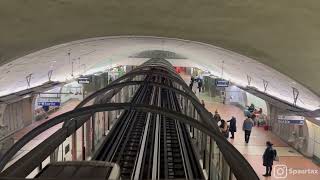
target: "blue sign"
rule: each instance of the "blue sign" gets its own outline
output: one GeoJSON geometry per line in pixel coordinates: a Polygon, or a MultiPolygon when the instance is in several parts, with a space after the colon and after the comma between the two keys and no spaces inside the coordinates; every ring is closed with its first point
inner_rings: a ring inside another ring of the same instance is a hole
{"type": "Polygon", "coordinates": [[[217,79],[216,80],[215,82],[217,87],[228,87],[229,85],[229,81],[225,80],[217,79]]]}
{"type": "Polygon", "coordinates": [[[304,120],[278,120],[279,123],[286,124],[291,124],[300,125],[304,125],[304,120]]]}
{"type": "Polygon", "coordinates": [[[60,106],[60,102],[38,102],[38,105],[41,106],[53,106],[57,107],[60,106]]]}
{"type": "Polygon", "coordinates": [[[90,82],[90,78],[88,77],[79,77],[78,79],[78,83],[81,84],[89,84],[90,82]]]}
{"type": "Polygon", "coordinates": [[[303,116],[292,116],[278,115],[278,122],[284,124],[300,125],[304,125],[305,119],[303,116]]]}

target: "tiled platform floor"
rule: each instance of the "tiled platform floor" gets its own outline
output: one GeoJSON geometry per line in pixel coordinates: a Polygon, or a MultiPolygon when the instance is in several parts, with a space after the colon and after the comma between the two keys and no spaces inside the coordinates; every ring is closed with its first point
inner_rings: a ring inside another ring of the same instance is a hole
{"type": "Polygon", "coordinates": [[[205,106],[210,112],[214,113],[216,109],[224,120],[230,120],[232,116],[235,116],[237,120],[237,131],[235,134],[235,139],[233,140],[229,138],[229,140],[246,158],[255,170],[261,179],[280,179],[275,176],[281,176],[275,174],[277,169],[285,167],[282,165],[285,165],[288,169],[287,179],[293,180],[302,178],[310,180],[314,180],[319,179],[320,175],[320,167],[313,163],[312,160],[302,156],[299,152],[290,147],[283,141],[275,135],[270,131],[266,131],[261,127],[254,127],[251,134],[249,143],[247,145],[244,140],[244,133],[242,130],[242,124],[245,118],[242,110],[238,107],[231,105],[227,105],[220,103],[215,102],[208,100],[205,95],[198,93],[198,98],[205,100],[205,106]],[[266,147],[265,144],[266,141],[271,141],[279,156],[280,161],[274,163],[272,177],[265,177],[261,175],[265,173],[265,168],[262,164],[262,155],[266,147]],[[306,174],[294,175],[289,173],[290,168],[306,170],[308,169],[317,170],[319,174],[306,174]]]}
{"type": "MultiPolygon", "coordinates": [[[[240,108],[233,105],[224,104],[214,101],[216,100],[203,93],[199,93],[197,89],[196,89],[198,83],[194,83],[194,91],[200,100],[204,100],[205,106],[208,110],[214,114],[217,109],[223,120],[230,120],[232,116],[235,116],[237,120],[237,131],[235,134],[235,139],[233,140],[229,138],[229,142],[233,144],[244,156],[249,162],[257,173],[261,179],[266,179],[270,180],[277,179],[281,179],[280,174],[276,173],[276,171],[281,172],[281,168],[287,167],[287,175],[286,178],[281,178],[283,179],[298,180],[302,179],[309,180],[316,180],[320,179],[320,167],[315,164],[309,159],[303,156],[298,152],[292,148],[278,137],[270,131],[266,131],[261,127],[254,127],[251,134],[249,143],[247,145],[244,140],[244,133],[242,130],[242,124],[245,118],[243,111],[240,108]],[[266,177],[262,176],[265,172],[265,168],[262,164],[262,156],[266,147],[265,144],[266,141],[271,141],[279,156],[279,162],[274,162],[272,177],[266,177]],[[301,172],[301,174],[293,174],[288,170],[291,168],[296,170],[300,169],[301,170],[317,170],[317,174],[311,174],[301,172]]],[[[186,75],[180,75],[189,85],[190,80],[190,76],[186,75]]],[[[286,174],[282,174],[285,176],[286,174]]]]}

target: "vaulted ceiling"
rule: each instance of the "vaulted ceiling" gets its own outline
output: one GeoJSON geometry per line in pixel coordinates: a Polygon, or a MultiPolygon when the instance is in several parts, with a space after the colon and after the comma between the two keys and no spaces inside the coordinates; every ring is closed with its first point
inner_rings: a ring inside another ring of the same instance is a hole
{"type": "MultiPolygon", "coordinates": [[[[316,0],[295,1],[291,0],[232,0],[228,1],[216,0],[137,0],[131,1],[117,0],[0,0],[0,64],[4,65],[18,58],[41,49],[76,40],[95,37],[125,35],[157,36],[183,39],[201,42],[224,48],[252,58],[288,76],[308,88],[319,96],[320,92],[320,64],[318,47],[320,47],[320,1],[316,0]]],[[[277,83],[276,79],[270,83],[277,83]]]]}

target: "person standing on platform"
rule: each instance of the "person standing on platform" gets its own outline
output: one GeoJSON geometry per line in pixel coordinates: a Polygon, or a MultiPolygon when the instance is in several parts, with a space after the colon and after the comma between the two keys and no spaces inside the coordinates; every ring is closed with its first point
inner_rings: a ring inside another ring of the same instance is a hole
{"type": "Polygon", "coordinates": [[[200,79],[198,80],[198,84],[199,94],[201,92],[202,86],[203,84],[202,79],[200,79]]]}
{"type": "Polygon", "coordinates": [[[219,128],[221,132],[224,136],[224,137],[228,138],[229,137],[228,126],[226,122],[224,121],[226,120],[221,119],[221,126],[220,124],[219,128]]]}
{"type": "Polygon", "coordinates": [[[217,123],[221,121],[221,117],[216,109],[215,114],[213,118],[215,121],[216,123],[217,121],[217,123]]]}
{"type": "Polygon", "coordinates": [[[249,141],[252,128],[254,125],[254,124],[251,118],[249,117],[247,117],[243,123],[243,127],[242,128],[244,132],[245,130],[245,142],[248,143],[249,141]]]}
{"type": "Polygon", "coordinates": [[[191,76],[191,82],[193,83],[195,80],[193,76],[191,76]]]}
{"type": "Polygon", "coordinates": [[[250,112],[251,113],[253,113],[255,109],[255,107],[253,103],[252,103],[248,109],[250,112]]]}
{"type": "Polygon", "coordinates": [[[262,158],[263,158],[263,166],[267,167],[266,168],[266,173],[262,176],[271,176],[271,174],[273,163],[274,160],[277,155],[276,150],[275,151],[272,147],[273,144],[271,142],[267,141],[266,144],[267,148],[266,148],[262,158]]]}
{"type": "Polygon", "coordinates": [[[231,137],[229,138],[234,139],[234,134],[236,131],[236,119],[233,115],[232,118],[228,121],[226,121],[230,123],[229,130],[231,133],[231,137]]]}
{"type": "Polygon", "coordinates": [[[193,86],[195,80],[193,76],[191,76],[190,85],[189,86],[192,90],[193,86]]]}
{"type": "Polygon", "coordinates": [[[190,82],[189,86],[192,91],[193,88],[193,81],[190,81],[190,82]]]}
{"type": "Polygon", "coordinates": [[[203,107],[205,107],[205,103],[204,100],[201,100],[201,105],[202,103],[203,107]]]}

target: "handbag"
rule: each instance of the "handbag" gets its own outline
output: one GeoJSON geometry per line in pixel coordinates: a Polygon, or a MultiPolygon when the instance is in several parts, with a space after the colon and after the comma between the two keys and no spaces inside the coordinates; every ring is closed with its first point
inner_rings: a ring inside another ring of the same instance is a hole
{"type": "Polygon", "coordinates": [[[275,149],[271,150],[273,151],[274,156],[273,160],[275,161],[279,161],[279,157],[276,150],[275,149]]]}

